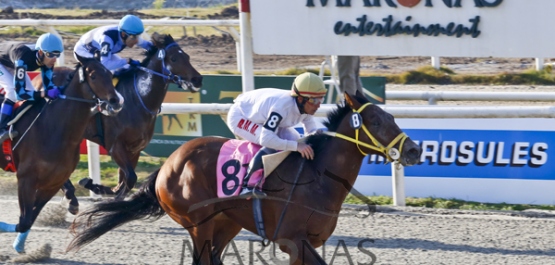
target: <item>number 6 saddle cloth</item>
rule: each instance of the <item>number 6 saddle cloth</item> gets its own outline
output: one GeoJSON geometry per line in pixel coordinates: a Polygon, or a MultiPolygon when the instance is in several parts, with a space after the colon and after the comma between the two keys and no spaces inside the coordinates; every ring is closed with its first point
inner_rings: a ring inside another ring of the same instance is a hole
{"type": "MultiPolygon", "coordinates": [[[[247,172],[249,163],[254,156],[261,148],[261,146],[248,141],[232,139],[224,143],[220,150],[217,162],[217,194],[219,198],[224,198],[238,195],[243,187],[243,180],[247,172]]],[[[249,186],[253,186],[260,181],[259,187],[263,186],[265,178],[289,155],[290,151],[282,151],[274,154],[263,156],[263,160],[264,170],[258,170],[250,177],[249,186]]]]}

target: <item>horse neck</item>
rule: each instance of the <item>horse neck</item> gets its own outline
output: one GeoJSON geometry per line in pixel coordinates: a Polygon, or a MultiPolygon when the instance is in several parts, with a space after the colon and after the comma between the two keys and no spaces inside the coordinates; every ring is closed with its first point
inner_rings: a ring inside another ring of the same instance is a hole
{"type": "Polygon", "coordinates": [[[332,137],[325,143],[325,147],[316,154],[315,165],[319,165],[317,171],[321,173],[320,180],[323,187],[328,190],[329,200],[336,203],[339,208],[353,186],[358,176],[364,157],[355,144],[340,138],[332,137]]]}
{"type": "MultiPolygon", "coordinates": [[[[64,128],[71,128],[71,130],[63,130],[65,135],[61,138],[68,140],[72,140],[80,143],[86,127],[88,123],[91,107],[90,103],[83,102],[67,99],[58,99],[51,107],[52,109],[49,115],[56,115],[57,126],[64,128]]],[[[77,76],[70,81],[64,93],[67,96],[82,99],[92,99],[92,90],[89,88],[87,83],[80,83],[77,76]]]]}
{"type": "MultiPolygon", "coordinates": [[[[152,112],[158,112],[164,100],[167,90],[169,84],[168,80],[160,76],[146,72],[142,71],[137,76],[137,80],[134,80],[134,92],[141,100],[146,108],[152,112]],[[143,86],[140,82],[147,82],[147,84],[143,86]]],[[[147,68],[158,73],[164,73],[162,65],[160,61],[153,58],[149,64],[147,68]]]]}

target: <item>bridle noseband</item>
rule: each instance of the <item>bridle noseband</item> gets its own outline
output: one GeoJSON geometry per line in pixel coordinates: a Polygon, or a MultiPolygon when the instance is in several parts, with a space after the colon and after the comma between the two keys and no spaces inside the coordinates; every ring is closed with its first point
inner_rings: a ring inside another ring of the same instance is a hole
{"type": "Polygon", "coordinates": [[[182,88],[183,89],[185,89],[181,86],[185,85],[188,89],[191,86],[187,85],[187,81],[182,79],[181,76],[172,73],[168,68],[165,63],[165,60],[166,52],[170,47],[177,46],[177,42],[173,42],[169,44],[163,49],[164,50],[160,49],[158,51],[158,59],[160,59],[162,63],[162,73],[157,72],[153,70],[147,68],[143,66],[140,66],[137,68],[148,73],[156,75],[161,77],[166,81],[164,82],[170,81],[176,84],[182,88]]]}
{"type": "MultiPolygon", "coordinates": [[[[364,157],[369,154],[365,152],[361,149],[361,146],[382,153],[386,157],[389,162],[397,161],[400,157],[404,143],[408,137],[403,131],[397,136],[386,146],[382,144],[371,134],[362,121],[361,122],[361,126],[355,129],[355,139],[340,133],[334,132],[323,132],[324,134],[346,140],[356,144],[358,149],[364,157]],[[372,142],[372,144],[365,143],[359,140],[359,133],[360,127],[365,132],[368,137],[372,142]],[[399,150],[393,147],[399,142],[399,150]]],[[[368,106],[373,103],[366,103],[358,109],[352,112],[359,114],[368,106]]]]}
{"type": "MultiPolygon", "coordinates": [[[[188,81],[184,80],[178,75],[173,74],[168,68],[165,63],[166,52],[170,47],[177,46],[177,42],[173,42],[169,44],[163,49],[159,49],[157,52],[158,54],[157,58],[161,61],[162,65],[162,73],[157,72],[153,70],[147,68],[143,66],[139,66],[138,69],[151,74],[159,76],[163,78],[165,82],[171,81],[176,84],[183,89],[184,84],[188,88],[193,86],[187,85],[188,81]]],[[[138,90],[136,82],[136,75],[135,73],[133,83],[135,92],[143,108],[149,113],[154,116],[161,112],[161,107],[157,111],[153,111],[146,107],[143,100],[141,95],[138,90]]]]}

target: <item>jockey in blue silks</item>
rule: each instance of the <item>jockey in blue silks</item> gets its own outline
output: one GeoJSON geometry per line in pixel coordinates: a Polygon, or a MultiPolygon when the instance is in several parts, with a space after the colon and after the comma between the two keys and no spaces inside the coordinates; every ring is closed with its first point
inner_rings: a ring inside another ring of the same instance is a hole
{"type": "MultiPolygon", "coordinates": [[[[22,43],[11,46],[6,53],[1,55],[0,60],[0,87],[5,88],[5,97],[0,110],[0,143],[9,137],[7,126],[12,114],[15,100],[24,100],[33,101],[45,97],[52,99],[58,98],[61,92],[60,88],[53,85],[52,80],[54,66],[64,49],[61,38],[51,33],[47,33],[40,36],[33,49],[22,43]],[[44,87],[44,91],[35,91],[30,79],[26,72],[36,70],[40,69],[44,87]],[[7,68],[14,69],[13,72],[7,68]]],[[[12,135],[17,135],[14,131],[12,135]]]]}
{"type": "Polygon", "coordinates": [[[74,51],[75,55],[87,58],[93,58],[98,51],[100,55],[101,62],[105,67],[116,75],[131,68],[139,66],[140,62],[136,60],[122,58],[116,54],[120,52],[127,47],[133,48],[136,45],[147,50],[153,48],[152,42],[144,40],[140,36],[144,31],[144,27],[143,23],[139,17],[132,15],[126,15],[120,20],[119,25],[106,26],[98,27],[84,34],[75,45],[74,51]]]}

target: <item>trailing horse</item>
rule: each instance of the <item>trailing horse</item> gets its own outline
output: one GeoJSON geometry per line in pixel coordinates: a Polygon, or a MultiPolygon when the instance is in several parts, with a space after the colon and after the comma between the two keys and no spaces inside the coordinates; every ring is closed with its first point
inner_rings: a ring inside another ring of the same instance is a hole
{"type": "MultiPolygon", "coordinates": [[[[202,85],[202,77],[191,64],[189,55],[183,51],[170,35],[163,35],[152,33],[152,42],[156,48],[147,52],[146,57],[137,71],[131,71],[119,77],[119,81],[116,87],[117,91],[123,95],[127,102],[121,112],[116,116],[109,117],[98,114],[91,118],[85,134],[85,138],[103,146],[110,154],[119,167],[119,183],[113,192],[111,188],[100,185],[92,185],[92,180],[84,180],[85,187],[91,189],[96,193],[107,194],[117,194],[117,199],[123,199],[134,186],[137,180],[135,170],[141,151],[146,148],[153,136],[156,118],[166,94],[168,87],[171,82],[175,83],[182,88],[195,92],[199,90],[202,85]]],[[[54,83],[60,82],[68,72],[67,69],[56,69],[54,83]]],[[[69,181],[64,185],[71,190],[73,186],[69,181]]]]}
{"type": "Polygon", "coordinates": [[[218,155],[222,146],[231,139],[216,137],[202,137],[187,142],[174,152],[160,169],[152,174],[140,190],[127,201],[112,201],[97,203],[76,217],[73,226],[76,235],[67,250],[73,250],[93,241],[105,233],[129,221],[150,217],[160,217],[167,213],[172,219],[188,230],[194,245],[194,264],[222,264],[221,256],[227,244],[244,228],[278,244],[281,250],[289,254],[291,264],[326,264],[314,249],[324,244],[334,231],[342,204],[354,184],[364,157],[370,153],[384,156],[389,160],[397,160],[404,165],[413,165],[419,161],[421,148],[404,134],[396,124],[392,115],[385,112],[378,106],[370,104],[364,97],[346,95],[346,105],[328,114],[327,133],[310,136],[307,141],[315,150],[315,160],[304,160],[297,151],[289,154],[283,161],[267,178],[262,188],[269,196],[259,201],[232,197],[225,199],[217,199],[216,175],[218,171],[226,172],[231,177],[238,172],[237,168],[217,168],[218,155]],[[256,203],[260,203],[266,232],[261,232],[253,217],[253,208],[256,203]]]}
{"type": "MultiPolygon", "coordinates": [[[[43,207],[59,190],[69,178],[79,162],[79,146],[85,131],[92,106],[102,105],[107,114],[114,115],[120,111],[123,105],[123,97],[115,89],[112,83],[112,75],[97,59],[78,58],[79,63],[68,79],[64,92],[65,97],[47,102],[43,100],[36,102],[13,127],[21,134],[12,140],[14,144],[13,153],[13,160],[17,173],[19,206],[21,212],[19,223],[15,225],[0,222],[0,232],[20,232],[13,245],[17,252],[23,252],[25,240],[32,225],[43,207]]],[[[0,159],[0,165],[3,169],[8,162],[3,155],[0,159]]]]}

